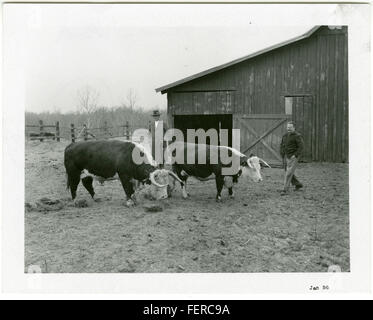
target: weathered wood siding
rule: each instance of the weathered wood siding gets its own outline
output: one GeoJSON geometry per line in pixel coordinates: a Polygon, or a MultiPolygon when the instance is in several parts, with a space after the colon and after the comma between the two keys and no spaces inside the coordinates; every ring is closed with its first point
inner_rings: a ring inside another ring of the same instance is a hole
{"type": "Polygon", "coordinates": [[[348,160],[348,52],[347,27],[332,30],[327,27],[322,27],[310,37],[234,65],[172,88],[168,92],[168,110],[170,115],[195,114],[285,114],[285,96],[312,97],[304,100],[307,105],[307,109],[304,113],[304,121],[307,125],[307,130],[312,133],[307,146],[310,159],[316,161],[344,162],[348,160]]]}
{"type": "Polygon", "coordinates": [[[209,114],[230,114],[234,113],[234,98],[235,96],[233,91],[225,90],[220,91],[198,91],[178,92],[168,96],[169,104],[170,104],[169,111],[170,112],[175,115],[209,114]]]}

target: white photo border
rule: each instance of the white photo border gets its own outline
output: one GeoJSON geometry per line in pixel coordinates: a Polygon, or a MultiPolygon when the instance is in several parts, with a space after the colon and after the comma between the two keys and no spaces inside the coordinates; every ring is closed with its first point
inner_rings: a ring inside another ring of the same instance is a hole
{"type": "MultiPolygon", "coordinates": [[[[85,294],[89,293],[106,294],[121,293],[133,298],[168,297],[173,294],[183,295],[188,298],[193,294],[227,296],[235,298],[255,294],[305,294],[309,297],[316,297],[308,290],[311,285],[330,285],[329,293],[362,293],[369,292],[371,288],[371,188],[370,184],[371,170],[371,90],[370,15],[371,9],[369,4],[327,4],[301,4],[317,9],[318,15],[309,16],[308,11],[304,9],[304,15],[297,19],[305,25],[347,25],[349,44],[349,166],[350,208],[350,273],[329,274],[311,273],[275,273],[169,274],[24,274],[24,137],[25,77],[22,62],[26,53],[22,44],[25,34],[23,27],[27,26],[27,22],[14,21],[21,16],[9,14],[7,6],[16,6],[20,8],[25,4],[11,4],[3,6],[3,30],[2,115],[3,119],[2,142],[2,213],[1,217],[2,247],[2,291],[8,293],[54,293],[85,294]]],[[[282,10],[275,9],[278,4],[264,4],[262,17],[249,17],[254,25],[288,25],[292,23],[282,10]],[[271,19],[271,13],[276,13],[276,19],[271,19]]]]}

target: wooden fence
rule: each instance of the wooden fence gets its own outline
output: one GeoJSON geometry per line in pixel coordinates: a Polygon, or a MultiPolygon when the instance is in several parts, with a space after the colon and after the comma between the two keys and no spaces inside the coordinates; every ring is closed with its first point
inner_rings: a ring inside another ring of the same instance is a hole
{"type": "Polygon", "coordinates": [[[60,132],[60,125],[58,120],[54,125],[48,125],[44,124],[42,120],[39,120],[39,124],[37,125],[26,125],[26,127],[25,132],[27,137],[31,140],[40,140],[41,142],[45,139],[51,139],[56,140],[59,142],[61,137],[60,132]],[[47,131],[46,130],[46,129],[53,130],[53,132],[47,131]],[[33,132],[29,132],[29,130],[36,130],[33,132]]]}
{"type": "MultiPolygon", "coordinates": [[[[102,139],[116,138],[123,137],[127,140],[131,140],[134,130],[142,127],[131,123],[127,121],[122,125],[116,126],[109,126],[107,122],[104,122],[102,127],[93,128],[89,128],[85,125],[77,127],[72,123],[67,127],[60,126],[60,122],[58,120],[54,125],[48,124],[44,124],[42,120],[39,120],[39,125],[26,125],[25,131],[26,139],[33,140],[38,140],[42,142],[47,139],[53,139],[60,143],[61,138],[67,140],[74,142],[81,140],[102,139]]],[[[150,129],[150,120],[148,125],[150,129]]]]}

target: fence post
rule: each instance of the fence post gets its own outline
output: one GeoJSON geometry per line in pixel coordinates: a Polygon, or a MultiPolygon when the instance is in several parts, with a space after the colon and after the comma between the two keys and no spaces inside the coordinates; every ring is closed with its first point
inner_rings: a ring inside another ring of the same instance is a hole
{"type": "Polygon", "coordinates": [[[88,139],[88,128],[84,123],[83,128],[84,132],[83,133],[84,137],[84,141],[87,141],[88,139]]]}
{"type": "Polygon", "coordinates": [[[121,127],[123,128],[123,137],[127,136],[126,135],[126,126],[124,123],[121,127]]]}
{"type": "Polygon", "coordinates": [[[104,134],[104,135],[105,140],[108,136],[108,128],[107,121],[104,121],[104,128],[103,126],[104,134]]]}
{"type": "Polygon", "coordinates": [[[39,133],[40,138],[40,142],[43,142],[43,137],[42,139],[43,135],[43,129],[44,131],[43,125],[43,121],[41,120],[39,120],[40,134],[39,133]]]}
{"type": "Polygon", "coordinates": [[[127,140],[130,140],[130,134],[129,127],[129,123],[130,122],[126,121],[125,128],[126,130],[125,135],[127,140]]]}
{"type": "Polygon", "coordinates": [[[56,124],[56,138],[57,142],[60,142],[60,130],[59,121],[57,121],[56,124]]]}
{"type": "Polygon", "coordinates": [[[73,122],[71,125],[71,140],[74,144],[75,140],[75,130],[73,122]]]}

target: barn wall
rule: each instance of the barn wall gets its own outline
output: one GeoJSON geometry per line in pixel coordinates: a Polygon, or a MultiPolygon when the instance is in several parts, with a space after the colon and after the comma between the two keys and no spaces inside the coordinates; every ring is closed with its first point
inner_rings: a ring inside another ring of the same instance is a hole
{"type": "Polygon", "coordinates": [[[251,114],[285,114],[284,96],[312,96],[312,111],[307,113],[314,128],[315,139],[312,140],[312,160],[323,161],[343,162],[348,161],[348,96],[347,27],[340,30],[331,30],[327,27],[323,27],[310,37],[232,66],[170,89],[168,93],[169,114],[217,114],[232,113],[240,115],[251,114]]]}

